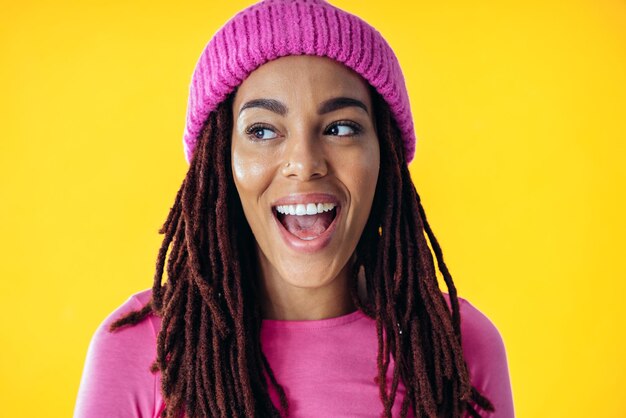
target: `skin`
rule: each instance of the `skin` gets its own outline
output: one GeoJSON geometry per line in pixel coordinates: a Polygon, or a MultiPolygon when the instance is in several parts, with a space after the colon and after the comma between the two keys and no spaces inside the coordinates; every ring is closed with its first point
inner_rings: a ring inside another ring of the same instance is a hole
{"type": "Polygon", "coordinates": [[[265,319],[308,320],[336,317],[354,311],[348,285],[351,274],[351,259],[370,213],[380,167],[380,153],[368,84],[355,72],[329,58],[310,56],[287,56],[268,62],[252,72],[239,87],[233,100],[232,167],[234,180],[246,218],[256,239],[262,284],[262,309],[265,319]],[[327,193],[336,197],[341,207],[336,220],[337,225],[328,244],[319,250],[308,253],[289,247],[279,232],[272,205],[278,198],[309,193],[327,193]],[[322,104],[340,97],[353,99],[361,103],[362,107],[353,102],[320,111],[322,104]],[[260,103],[257,99],[270,99],[279,102],[279,108],[260,103]]]}

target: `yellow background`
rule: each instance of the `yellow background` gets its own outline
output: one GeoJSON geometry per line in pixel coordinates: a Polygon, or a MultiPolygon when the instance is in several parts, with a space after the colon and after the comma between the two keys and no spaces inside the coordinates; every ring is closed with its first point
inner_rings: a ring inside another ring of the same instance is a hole
{"type": "MultiPolygon", "coordinates": [[[[419,141],[412,173],[461,294],[494,320],[506,343],[518,417],[624,417],[626,406],[624,393],[626,325],[624,249],[624,196],[626,121],[626,4],[623,0],[553,1],[389,1],[335,0],[335,4],[363,17],[382,32],[398,55],[407,79],[419,141]]],[[[150,286],[160,237],[158,233],[186,171],[181,142],[188,84],[194,64],[207,40],[229,17],[251,2],[93,1],[37,1],[3,2],[0,20],[0,324],[0,393],[3,417],[70,417],[89,340],[99,322],[132,293],[150,286]]]]}

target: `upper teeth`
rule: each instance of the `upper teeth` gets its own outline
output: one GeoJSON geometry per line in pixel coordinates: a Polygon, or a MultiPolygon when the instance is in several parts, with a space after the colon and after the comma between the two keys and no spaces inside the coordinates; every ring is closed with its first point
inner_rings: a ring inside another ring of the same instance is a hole
{"type": "Polygon", "coordinates": [[[283,205],[275,206],[278,213],[289,215],[296,215],[300,216],[305,215],[313,215],[329,211],[335,208],[337,204],[331,203],[308,203],[310,204],[283,205]]]}

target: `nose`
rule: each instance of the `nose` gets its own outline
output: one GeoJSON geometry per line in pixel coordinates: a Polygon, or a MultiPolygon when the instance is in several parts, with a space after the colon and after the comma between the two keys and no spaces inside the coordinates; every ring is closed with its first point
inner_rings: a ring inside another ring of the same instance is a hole
{"type": "Polygon", "coordinates": [[[300,134],[287,138],[282,169],[282,173],[285,177],[305,181],[323,177],[328,173],[328,166],[322,144],[322,139],[313,135],[300,134]]]}

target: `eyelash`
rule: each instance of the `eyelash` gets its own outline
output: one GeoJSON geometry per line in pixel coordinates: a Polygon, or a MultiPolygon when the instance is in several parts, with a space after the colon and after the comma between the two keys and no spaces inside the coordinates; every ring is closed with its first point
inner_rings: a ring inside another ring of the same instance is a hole
{"type": "MultiPolygon", "coordinates": [[[[347,126],[352,129],[353,133],[346,135],[335,135],[341,137],[350,137],[357,136],[362,133],[363,129],[360,125],[354,122],[350,121],[336,121],[331,124],[324,130],[324,134],[328,136],[327,132],[331,129],[340,126],[347,126]]],[[[261,123],[257,123],[252,125],[245,130],[246,135],[253,141],[266,141],[274,138],[267,139],[263,139],[255,137],[255,132],[262,130],[267,130],[271,131],[275,133],[272,126],[265,124],[261,123]]]]}
{"type": "Polygon", "coordinates": [[[260,130],[269,130],[273,132],[274,132],[272,127],[268,125],[259,123],[252,125],[245,130],[246,135],[252,140],[255,141],[264,141],[268,139],[263,139],[255,137],[254,133],[260,130]]]}
{"type": "Polygon", "coordinates": [[[329,129],[339,126],[346,126],[350,127],[353,131],[353,133],[348,135],[342,135],[339,137],[350,137],[357,136],[362,133],[363,129],[360,125],[354,122],[345,120],[346,121],[338,121],[333,123],[326,128],[324,132],[328,132],[329,129]]]}

